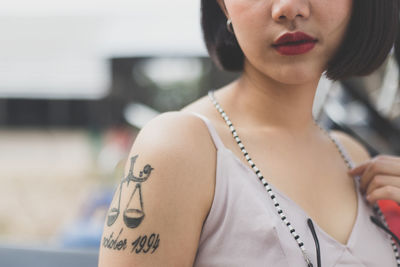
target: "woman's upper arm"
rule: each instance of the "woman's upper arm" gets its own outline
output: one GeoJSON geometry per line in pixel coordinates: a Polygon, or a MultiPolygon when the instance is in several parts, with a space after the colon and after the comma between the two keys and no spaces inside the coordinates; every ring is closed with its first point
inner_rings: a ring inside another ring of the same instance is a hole
{"type": "Polygon", "coordinates": [[[174,113],[168,113],[160,116],[149,123],[139,134],[132,148],[125,170],[125,176],[118,187],[106,218],[100,249],[99,267],[150,266],[191,266],[196,253],[203,222],[211,205],[213,194],[213,178],[215,174],[215,155],[209,149],[214,147],[209,139],[201,137],[208,134],[204,126],[191,116],[174,113]],[[201,138],[195,139],[194,133],[201,138]]]}

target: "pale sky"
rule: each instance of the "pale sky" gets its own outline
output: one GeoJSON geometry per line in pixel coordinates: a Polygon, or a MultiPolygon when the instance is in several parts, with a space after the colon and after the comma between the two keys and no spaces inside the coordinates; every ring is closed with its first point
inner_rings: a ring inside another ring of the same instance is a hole
{"type": "Polygon", "coordinates": [[[43,96],[62,97],[98,97],[106,93],[109,83],[107,59],[116,56],[154,55],[206,55],[205,49],[201,38],[199,9],[200,1],[186,0],[129,0],[62,0],[57,1],[39,0],[3,0],[0,9],[0,97],[13,97],[24,96],[39,97],[43,96]]]}

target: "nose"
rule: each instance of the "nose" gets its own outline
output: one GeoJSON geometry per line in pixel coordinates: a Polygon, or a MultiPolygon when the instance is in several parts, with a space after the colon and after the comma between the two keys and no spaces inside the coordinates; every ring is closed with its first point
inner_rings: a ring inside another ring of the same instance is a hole
{"type": "Polygon", "coordinates": [[[275,0],[274,2],[273,0],[272,13],[272,17],[275,21],[280,22],[287,20],[291,21],[296,19],[298,17],[304,18],[308,18],[310,15],[310,4],[308,0],[275,0]]]}

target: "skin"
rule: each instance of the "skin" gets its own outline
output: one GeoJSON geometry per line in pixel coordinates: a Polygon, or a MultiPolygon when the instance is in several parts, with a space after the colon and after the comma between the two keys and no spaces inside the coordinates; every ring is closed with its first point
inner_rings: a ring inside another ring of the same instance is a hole
{"type": "MultiPolygon", "coordinates": [[[[245,55],[244,71],[239,79],[215,92],[215,96],[234,124],[247,150],[268,181],[293,200],[310,215],[314,222],[339,243],[345,244],[352,232],[358,208],[356,187],[352,176],[361,175],[362,187],[372,203],[378,199],[391,199],[399,201],[400,160],[396,157],[381,156],[372,160],[365,149],[351,137],[341,132],[330,133],[340,140],[358,167],[349,171],[333,143],[312,121],[312,106],[319,79],[328,61],[334,54],[346,31],[352,8],[352,0],[217,0],[227,17],[232,19],[234,32],[245,55]],[[319,39],[314,49],[305,54],[294,56],[282,56],[271,45],[283,32],[302,31],[319,39]]],[[[98,266],[192,266],[195,259],[203,224],[212,205],[215,187],[216,149],[204,124],[200,119],[187,113],[193,111],[204,115],[212,122],[225,147],[246,165],[248,165],[225,123],[208,98],[204,97],[177,112],[164,113],[147,124],[141,131],[133,144],[125,170],[125,176],[129,173],[132,158],[136,157],[133,173],[137,178],[146,165],[151,166],[151,173],[148,179],[141,184],[145,217],[138,226],[128,228],[121,214],[109,225],[105,224],[98,266]],[[140,248],[138,244],[146,235],[149,239],[152,234],[160,241],[156,245],[153,237],[152,246],[140,248]]],[[[135,182],[122,184],[121,207],[125,207],[131,198],[135,189],[135,182]]]]}

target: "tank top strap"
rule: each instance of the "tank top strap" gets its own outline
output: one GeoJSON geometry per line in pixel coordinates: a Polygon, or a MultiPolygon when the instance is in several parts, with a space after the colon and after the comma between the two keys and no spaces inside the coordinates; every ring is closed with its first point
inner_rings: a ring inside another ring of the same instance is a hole
{"type": "Polygon", "coordinates": [[[206,125],[216,148],[218,150],[225,147],[222,141],[215,128],[212,124],[210,120],[206,117],[205,116],[195,112],[190,111],[189,113],[194,115],[201,119],[206,125]]]}

